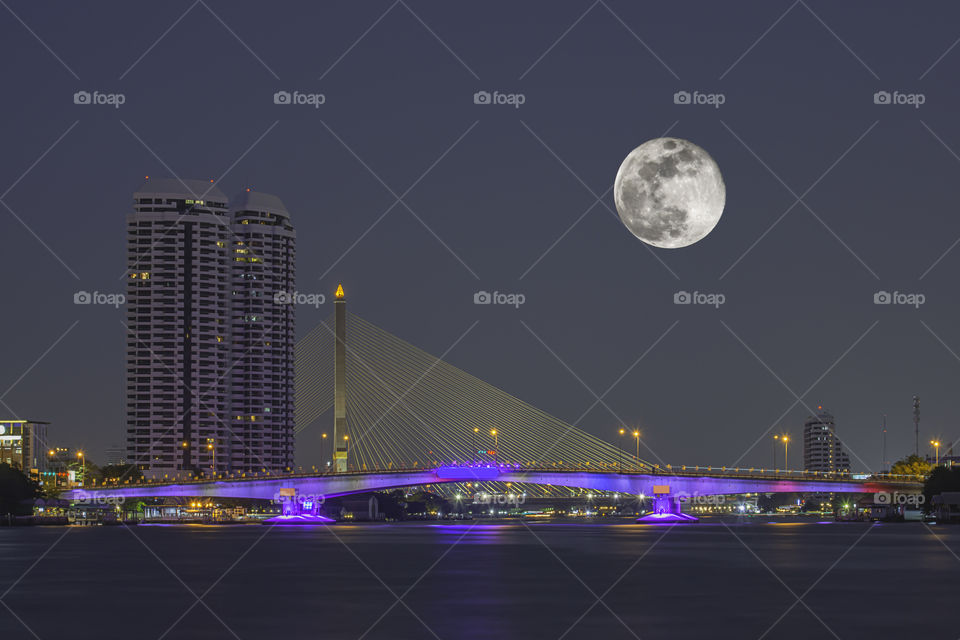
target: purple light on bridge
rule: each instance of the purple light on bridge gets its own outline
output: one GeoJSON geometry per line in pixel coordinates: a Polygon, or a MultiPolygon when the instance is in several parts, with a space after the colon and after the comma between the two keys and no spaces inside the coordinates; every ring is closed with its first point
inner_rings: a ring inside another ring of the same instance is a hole
{"type": "Polygon", "coordinates": [[[682,501],[676,497],[665,494],[655,495],[653,502],[653,512],[644,515],[637,519],[637,523],[666,523],[697,522],[699,519],[691,515],[683,513],[681,509],[681,505],[682,501]]]}
{"type": "Polygon", "coordinates": [[[475,480],[480,481],[491,480],[495,480],[499,477],[501,470],[499,466],[458,466],[450,465],[438,467],[435,471],[436,476],[440,479],[447,480],[475,480]]]}
{"type": "Polygon", "coordinates": [[[299,515],[279,515],[263,520],[264,524],[277,525],[323,525],[336,522],[335,520],[321,515],[301,514],[299,515]]]}

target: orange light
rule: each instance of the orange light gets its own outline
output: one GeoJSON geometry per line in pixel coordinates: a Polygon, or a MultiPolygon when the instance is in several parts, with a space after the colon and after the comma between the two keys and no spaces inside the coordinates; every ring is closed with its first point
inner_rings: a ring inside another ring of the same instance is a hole
{"type": "Polygon", "coordinates": [[[343,290],[342,284],[338,284],[338,286],[335,293],[335,297],[338,299],[342,299],[345,297],[344,288],[343,290]]]}

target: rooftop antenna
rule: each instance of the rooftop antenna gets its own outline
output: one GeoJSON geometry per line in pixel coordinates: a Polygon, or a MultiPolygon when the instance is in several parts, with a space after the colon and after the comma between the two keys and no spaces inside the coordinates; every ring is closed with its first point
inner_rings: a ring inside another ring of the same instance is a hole
{"type": "Polygon", "coordinates": [[[918,395],[913,395],[913,419],[915,426],[915,455],[919,456],[919,431],[920,409],[920,399],[918,395]]]}
{"type": "Polygon", "coordinates": [[[886,414],[883,414],[882,419],[882,458],[881,471],[886,471],[887,467],[886,444],[886,436],[887,432],[886,421],[886,414]]]}

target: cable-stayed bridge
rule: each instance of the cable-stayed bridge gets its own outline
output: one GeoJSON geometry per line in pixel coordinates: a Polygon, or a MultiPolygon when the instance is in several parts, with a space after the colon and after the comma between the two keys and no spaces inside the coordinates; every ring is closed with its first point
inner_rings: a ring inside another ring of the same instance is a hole
{"type": "MultiPolygon", "coordinates": [[[[652,470],[653,466],[636,457],[633,436],[629,433],[630,450],[623,450],[552,416],[410,344],[354,314],[346,314],[346,350],[347,428],[347,447],[349,470],[380,470],[422,468],[469,461],[565,468],[652,470]]],[[[330,411],[334,404],[334,355],[335,329],[331,317],[302,339],[296,349],[296,410],[298,430],[312,428],[317,419],[330,411]]]]}
{"type": "Polygon", "coordinates": [[[653,496],[657,515],[679,519],[681,497],[748,493],[813,492],[836,493],[917,492],[922,484],[917,477],[874,476],[860,481],[847,474],[653,465],[639,458],[639,433],[624,434],[636,447],[633,453],[604,441],[538,409],[432,355],[347,311],[342,287],[337,289],[334,314],[303,338],[296,347],[296,417],[299,430],[317,428],[318,420],[333,413],[329,452],[312,471],[263,469],[210,476],[198,471],[193,479],[151,479],[142,483],[86,488],[65,493],[66,498],[81,498],[102,495],[133,497],[191,496],[285,499],[284,513],[299,518],[306,504],[307,517],[317,517],[322,500],[298,501],[289,499],[298,495],[333,497],[406,486],[470,486],[468,493],[498,493],[510,485],[516,493],[534,486],[548,494],[567,495],[574,488],[653,496]]]}

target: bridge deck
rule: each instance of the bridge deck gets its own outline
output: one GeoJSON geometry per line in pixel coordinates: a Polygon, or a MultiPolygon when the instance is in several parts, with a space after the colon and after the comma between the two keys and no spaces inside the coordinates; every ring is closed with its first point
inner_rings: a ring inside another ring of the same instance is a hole
{"type": "Polygon", "coordinates": [[[920,478],[899,476],[874,476],[866,480],[858,480],[842,475],[826,477],[800,472],[776,475],[750,471],[712,473],[703,471],[646,473],[620,473],[612,471],[569,470],[496,467],[445,466],[435,469],[403,470],[330,474],[287,474],[280,476],[255,477],[94,487],[69,491],[62,494],[69,499],[80,499],[95,496],[154,497],[181,496],[275,499],[281,489],[296,488],[300,494],[331,497],[411,486],[477,481],[482,482],[496,481],[570,487],[648,496],[657,493],[697,496],[749,493],[863,493],[892,492],[915,493],[923,487],[920,478]]]}

